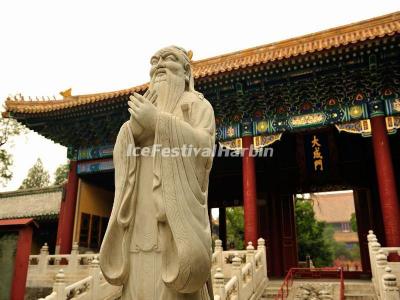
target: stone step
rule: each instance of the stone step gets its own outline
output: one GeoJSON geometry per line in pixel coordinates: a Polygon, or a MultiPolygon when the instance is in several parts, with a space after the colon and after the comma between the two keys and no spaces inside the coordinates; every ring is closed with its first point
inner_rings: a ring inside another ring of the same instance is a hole
{"type": "Polygon", "coordinates": [[[268,280],[267,286],[264,290],[263,294],[261,299],[275,299],[281,286],[282,282],[281,280],[270,280],[269,282],[268,280]]]}
{"type": "Polygon", "coordinates": [[[377,296],[368,294],[361,294],[357,295],[345,295],[345,299],[348,300],[376,300],[378,299],[377,296]]]}
{"type": "Polygon", "coordinates": [[[366,294],[374,295],[376,294],[375,291],[371,290],[353,290],[345,289],[345,294],[348,295],[366,294]]]}
{"type": "Polygon", "coordinates": [[[353,300],[364,299],[369,300],[373,300],[378,299],[375,292],[373,285],[371,282],[350,282],[346,283],[345,281],[345,299],[353,300]]]}
{"type": "MultiPolygon", "coordinates": [[[[370,300],[376,300],[378,299],[375,293],[373,285],[371,281],[365,281],[349,280],[345,282],[345,299],[352,300],[357,300],[361,299],[370,300]]],[[[281,282],[277,281],[269,282],[268,286],[266,287],[264,291],[261,299],[266,300],[274,300],[277,295],[281,285],[281,282]]]]}
{"type": "Polygon", "coordinates": [[[281,287],[267,287],[264,291],[261,299],[275,299],[275,298],[278,294],[279,288],[281,287]]]}
{"type": "MultiPolygon", "coordinates": [[[[362,300],[360,299],[369,300],[375,300],[379,299],[374,295],[368,294],[360,294],[362,293],[355,295],[351,295],[345,294],[345,299],[348,300],[362,300]]],[[[263,294],[261,298],[261,300],[274,300],[276,296],[276,294],[263,294]]]]}
{"type": "Polygon", "coordinates": [[[351,290],[357,289],[361,289],[371,291],[375,290],[374,289],[374,287],[372,283],[358,283],[360,284],[354,283],[346,283],[345,281],[345,288],[347,288],[351,290]]]}

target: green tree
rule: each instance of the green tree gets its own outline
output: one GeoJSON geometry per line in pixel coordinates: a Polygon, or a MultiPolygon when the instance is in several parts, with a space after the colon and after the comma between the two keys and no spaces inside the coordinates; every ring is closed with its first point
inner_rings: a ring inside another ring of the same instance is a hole
{"type": "Polygon", "coordinates": [[[40,158],[38,158],[36,162],[31,169],[29,169],[27,176],[23,181],[22,184],[19,189],[39,188],[48,186],[50,181],[49,171],[45,170],[42,162],[40,158]]]}
{"type": "Polygon", "coordinates": [[[349,250],[351,259],[352,261],[356,261],[361,259],[360,252],[360,248],[358,243],[356,244],[349,250]]]}
{"type": "Polygon", "coordinates": [[[227,207],[226,210],[226,215],[227,237],[227,243],[228,247],[233,244],[234,248],[239,250],[244,249],[244,213],[242,207],[227,207]]]}
{"type": "Polygon", "coordinates": [[[61,164],[56,170],[54,174],[55,179],[53,185],[61,185],[63,184],[67,181],[69,169],[69,165],[68,163],[66,164],[61,164]]]}
{"type": "Polygon", "coordinates": [[[330,224],[325,227],[324,233],[324,237],[326,242],[332,250],[334,259],[339,258],[343,260],[348,260],[352,261],[359,260],[360,258],[360,253],[359,246],[358,244],[353,246],[353,248],[348,248],[345,243],[336,241],[334,238],[334,231],[335,233],[334,227],[330,224]]]}
{"type": "Polygon", "coordinates": [[[0,182],[1,186],[5,186],[8,181],[12,178],[12,173],[10,169],[12,165],[13,162],[11,154],[10,154],[4,149],[0,149],[0,182]]]}
{"type": "Polygon", "coordinates": [[[296,198],[295,203],[295,208],[296,224],[299,259],[301,261],[305,261],[308,254],[316,267],[331,266],[333,261],[333,252],[331,247],[326,240],[326,235],[324,232],[326,227],[326,223],[315,220],[315,214],[313,208],[313,199],[296,198]]]}
{"type": "Polygon", "coordinates": [[[18,135],[26,132],[26,128],[14,119],[8,118],[3,118],[0,113],[0,186],[5,186],[8,181],[12,178],[12,173],[10,169],[12,165],[13,161],[12,156],[5,148],[6,143],[10,143],[9,142],[10,137],[18,135]]]}
{"type": "Polygon", "coordinates": [[[352,212],[350,221],[351,229],[354,232],[358,232],[356,219],[356,215],[357,214],[353,213],[352,212]]]}
{"type": "Polygon", "coordinates": [[[334,232],[335,232],[334,228],[331,224],[327,224],[325,227],[324,232],[324,237],[326,242],[332,250],[333,254],[333,257],[336,258],[350,259],[350,254],[346,247],[344,243],[341,242],[337,242],[334,238],[334,232]]]}

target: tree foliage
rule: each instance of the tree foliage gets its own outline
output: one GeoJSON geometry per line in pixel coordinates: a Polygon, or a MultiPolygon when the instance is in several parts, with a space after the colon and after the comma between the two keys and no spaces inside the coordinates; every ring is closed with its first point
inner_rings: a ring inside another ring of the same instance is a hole
{"type": "Polygon", "coordinates": [[[12,156],[4,149],[0,149],[0,185],[3,186],[12,178],[12,173],[10,169],[12,165],[12,156]]]}
{"type": "Polygon", "coordinates": [[[55,179],[53,185],[61,185],[65,183],[67,181],[69,169],[69,165],[68,163],[66,164],[61,164],[56,170],[54,174],[55,179]]]}
{"type": "Polygon", "coordinates": [[[11,167],[13,162],[12,156],[5,148],[6,143],[9,142],[9,138],[11,137],[25,132],[25,127],[13,119],[7,118],[3,118],[0,114],[0,186],[4,186],[12,177],[11,167]]]}
{"type": "Polygon", "coordinates": [[[0,117],[0,147],[4,146],[6,144],[10,137],[17,135],[24,132],[26,129],[23,125],[19,123],[14,119],[10,118],[6,118],[0,117]]]}
{"type": "Polygon", "coordinates": [[[45,170],[42,162],[40,158],[39,157],[36,162],[31,169],[29,169],[27,176],[23,181],[22,184],[19,189],[38,188],[49,186],[50,181],[49,171],[45,170]]]}
{"type": "Polygon", "coordinates": [[[326,223],[315,220],[315,214],[313,208],[313,201],[309,199],[296,198],[295,205],[296,224],[299,260],[302,261],[306,261],[306,257],[310,256],[313,262],[316,267],[331,266],[333,262],[333,252],[331,246],[327,243],[326,236],[324,233],[326,227],[326,223]]]}
{"type": "Polygon", "coordinates": [[[329,224],[329,225],[326,226],[324,234],[325,235],[325,239],[327,243],[332,250],[334,258],[337,259],[345,260],[354,261],[360,260],[360,252],[359,245],[357,244],[353,245],[351,248],[347,247],[345,243],[341,242],[337,242],[334,238],[334,233],[335,231],[333,226],[329,224]]]}
{"type": "MultiPolygon", "coordinates": [[[[313,208],[314,203],[312,199],[297,198],[295,206],[296,220],[297,237],[299,252],[299,261],[305,261],[308,254],[311,258],[315,266],[318,267],[332,266],[335,259],[355,261],[360,260],[360,254],[359,245],[355,245],[349,249],[344,242],[337,242],[334,238],[335,229],[334,229],[333,225],[318,221],[315,218],[315,214],[313,208]]],[[[355,224],[355,214],[353,220],[355,224]]]]}
{"type": "Polygon", "coordinates": [[[227,245],[232,246],[236,249],[241,250],[239,249],[244,249],[244,216],[243,207],[226,207],[226,216],[227,238],[227,245]]]}
{"type": "Polygon", "coordinates": [[[358,232],[356,217],[356,215],[357,214],[353,213],[352,212],[350,221],[351,229],[354,232],[358,232]]]}

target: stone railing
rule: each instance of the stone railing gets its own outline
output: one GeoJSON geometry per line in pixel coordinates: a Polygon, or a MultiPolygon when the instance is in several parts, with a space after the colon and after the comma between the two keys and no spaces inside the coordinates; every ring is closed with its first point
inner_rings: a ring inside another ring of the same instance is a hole
{"type": "Polygon", "coordinates": [[[51,294],[44,298],[40,298],[39,300],[63,300],[67,299],[82,300],[113,299],[118,299],[121,295],[121,287],[110,285],[104,278],[101,272],[98,259],[94,257],[90,264],[89,271],[89,276],[86,277],[72,284],[67,285],[65,273],[63,269],[59,270],[55,277],[55,281],[53,285],[53,290],[51,294]]]}
{"type": "Polygon", "coordinates": [[[59,255],[49,255],[48,245],[46,244],[42,247],[39,255],[30,255],[29,260],[29,264],[27,280],[27,287],[35,287],[39,286],[44,287],[50,287],[53,285],[54,279],[61,267],[64,271],[64,278],[66,282],[75,282],[89,275],[90,264],[91,262],[97,254],[79,254],[78,248],[78,244],[74,242],[72,249],[71,254],[59,255]]]}
{"type": "Polygon", "coordinates": [[[260,299],[268,280],[267,273],[265,241],[260,237],[256,251],[250,241],[245,251],[223,251],[221,240],[216,240],[215,245],[215,250],[212,256],[212,268],[211,272],[213,279],[214,300],[235,300],[260,299]]]}
{"type": "MultiPolygon", "coordinates": [[[[53,286],[53,292],[43,299],[49,300],[82,299],[107,299],[118,296],[121,292],[121,288],[107,284],[100,270],[96,254],[79,254],[78,245],[74,244],[70,255],[49,255],[46,243],[42,248],[39,255],[31,255],[29,268],[27,285],[34,286],[53,286]]],[[[268,281],[267,272],[265,240],[259,238],[256,250],[250,241],[245,251],[223,251],[221,240],[215,241],[215,249],[212,255],[212,266],[211,270],[215,300],[252,299],[260,299],[268,281]]]]}
{"type": "Polygon", "coordinates": [[[400,300],[399,283],[398,279],[400,275],[400,262],[389,262],[387,258],[389,254],[396,254],[400,255],[400,247],[381,247],[381,246],[372,230],[370,230],[368,236],[368,244],[372,275],[372,281],[377,295],[379,299],[392,300],[400,300]]]}

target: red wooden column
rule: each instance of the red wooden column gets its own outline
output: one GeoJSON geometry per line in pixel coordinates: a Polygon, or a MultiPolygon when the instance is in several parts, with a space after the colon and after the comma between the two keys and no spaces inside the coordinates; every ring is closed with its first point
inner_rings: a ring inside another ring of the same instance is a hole
{"type": "Polygon", "coordinates": [[[382,212],[387,247],[396,247],[400,246],[400,209],[398,199],[395,179],[389,142],[387,134],[386,125],[384,116],[379,116],[371,118],[372,138],[375,163],[378,184],[381,208],[382,212]]]}
{"type": "Polygon", "coordinates": [[[257,245],[258,233],[258,222],[257,205],[256,182],[255,164],[254,159],[250,152],[250,147],[252,147],[253,141],[252,143],[253,137],[251,136],[246,136],[242,138],[243,156],[242,160],[243,184],[243,196],[244,218],[244,233],[246,245],[250,240],[254,246],[257,245]]]}
{"type": "Polygon", "coordinates": [[[69,254],[72,247],[72,243],[74,224],[75,213],[77,196],[78,183],[77,168],[77,161],[70,161],[70,168],[68,176],[68,180],[66,186],[66,193],[62,203],[61,204],[58,227],[57,236],[57,246],[60,254],[69,254]]]}
{"type": "MultiPolygon", "coordinates": [[[[27,218],[23,219],[16,219],[0,220],[0,231],[11,231],[9,232],[18,231],[18,239],[16,245],[16,249],[14,261],[14,267],[12,277],[12,282],[10,292],[10,299],[15,300],[24,300],[27,275],[28,271],[29,260],[29,256],[31,253],[31,249],[33,226],[37,226],[37,225],[32,218],[27,218]]],[[[7,277],[10,274],[1,274],[7,277]]]]}
{"type": "Polygon", "coordinates": [[[17,244],[17,248],[15,260],[14,269],[12,289],[11,299],[24,299],[26,282],[29,262],[29,256],[31,251],[32,235],[32,226],[26,226],[19,230],[19,236],[17,244]]]}

